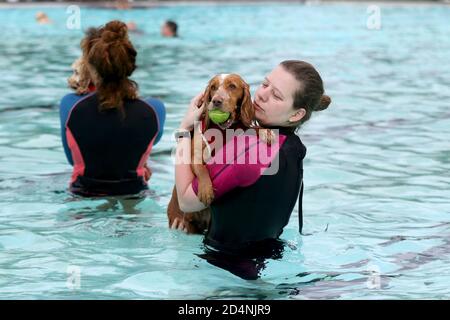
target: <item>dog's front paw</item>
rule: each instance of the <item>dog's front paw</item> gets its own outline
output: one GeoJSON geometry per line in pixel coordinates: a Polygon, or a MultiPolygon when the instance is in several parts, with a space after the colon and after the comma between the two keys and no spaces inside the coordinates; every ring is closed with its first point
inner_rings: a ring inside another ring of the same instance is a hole
{"type": "Polygon", "coordinates": [[[262,141],[269,145],[273,144],[275,141],[276,136],[274,132],[270,129],[259,129],[259,136],[262,141]]]}
{"type": "Polygon", "coordinates": [[[206,206],[208,207],[212,202],[214,199],[214,195],[213,188],[211,183],[199,183],[198,192],[198,197],[201,202],[206,206]]]}
{"type": "Polygon", "coordinates": [[[178,230],[182,231],[186,233],[190,233],[189,230],[188,225],[184,219],[182,218],[176,217],[170,225],[169,224],[170,229],[178,230]]]}

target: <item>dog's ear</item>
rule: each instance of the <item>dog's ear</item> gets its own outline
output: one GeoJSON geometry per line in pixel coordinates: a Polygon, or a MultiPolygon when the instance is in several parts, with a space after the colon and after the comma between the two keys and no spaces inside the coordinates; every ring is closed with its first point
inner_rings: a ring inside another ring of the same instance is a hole
{"type": "Polygon", "coordinates": [[[248,84],[244,82],[244,92],[242,100],[240,107],[240,116],[241,120],[245,127],[251,127],[255,116],[255,113],[251,98],[249,86],[248,84]]]}
{"type": "Polygon", "coordinates": [[[208,105],[210,104],[211,100],[211,91],[212,79],[211,79],[208,84],[205,90],[203,97],[203,105],[202,103],[203,110],[204,124],[204,128],[202,129],[206,130],[208,127],[209,129],[209,121],[210,121],[208,113],[208,105]]]}
{"type": "Polygon", "coordinates": [[[89,71],[85,62],[81,59],[78,65],[78,74],[79,78],[78,83],[78,87],[77,92],[80,94],[84,94],[89,92],[89,86],[92,82],[92,80],[89,71]]]}

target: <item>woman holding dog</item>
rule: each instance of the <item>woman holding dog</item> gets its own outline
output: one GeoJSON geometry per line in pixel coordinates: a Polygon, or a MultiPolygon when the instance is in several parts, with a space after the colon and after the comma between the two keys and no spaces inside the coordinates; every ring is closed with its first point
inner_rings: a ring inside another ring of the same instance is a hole
{"type": "MultiPolygon", "coordinates": [[[[311,64],[296,60],[284,61],[268,74],[253,98],[256,119],[262,127],[274,129],[279,140],[277,163],[272,162],[265,169],[272,167],[278,168],[275,173],[265,175],[260,164],[224,164],[218,171],[215,164],[207,164],[209,172],[221,172],[211,176],[215,197],[211,205],[211,222],[205,238],[205,244],[213,249],[232,254],[239,253],[256,254],[257,248],[268,247],[267,241],[278,239],[288,222],[297,200],[299,198],[299,211],[300,233],[302,226],[302,213],[301,208],[303,185],[303,175],[302,162],[307,150],[295,132],[302,124],[309,120],[313,112],[326,109],[331,102],[330,98],[324,94],[323,82],[319,74],[311,64]]],[[[175,171],[177,192],[181,209],[185,212],[199,211],[206,207],[200,202],[197,193],[196,180],[189,165],[177,163],[175,171]]],[[[179,133],[188,132],[199,118],[203,110],[197,107],[202,97],[201,93],[192,100],[189,108],[180,125],[179,133]]],[[[189,151],[190,145],[188,139],[179,138],[177,149],[189,151]]],[[[184,229],[183,221],[178,220],[173,223],[172,228],[184,229]]]]}
{"type": "Polygon", "coordinates": [[[129,39],[126,25],[119,21],[111,21],[103,27],[90,32],[82,42],[82,60],[87,66],[95,89],[92,93],[80,95],[70,94],[62,99],[60,107],[62,138],[68,162],[74,167],[69,189],[74,193],[83,196],[110,196],[136,194],[147,188],[147,182],[151,174],[146,164],[153,145],[157,143],[162,135],[165,118],[165,109],[163,103],[156,99],[140,99],[137,92],[138,86],[133,80],[129,79],[136,67],[135,61],[137,53],[129,39]]]}

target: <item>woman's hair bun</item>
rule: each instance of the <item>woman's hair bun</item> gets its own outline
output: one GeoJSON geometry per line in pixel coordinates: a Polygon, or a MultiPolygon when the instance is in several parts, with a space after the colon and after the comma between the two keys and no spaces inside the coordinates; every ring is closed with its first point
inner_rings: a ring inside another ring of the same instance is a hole
{"type": "Polygon", "coordinates": [[[314,111],[321,111],[327,109],[331,102],[331,98],[327,95],[322,95],[320,99],[319,103],[314,109],[314,111]]]}
{"type": "Polygon", "coordinates": [[[101,37],[104,42],[108,43],[116,41],[120,41],[126,38],[127,36],[128,29],[125,23],[122,22],[117,20],[116,20],[109,22],[105,25],[101,34],[101,37]]]}

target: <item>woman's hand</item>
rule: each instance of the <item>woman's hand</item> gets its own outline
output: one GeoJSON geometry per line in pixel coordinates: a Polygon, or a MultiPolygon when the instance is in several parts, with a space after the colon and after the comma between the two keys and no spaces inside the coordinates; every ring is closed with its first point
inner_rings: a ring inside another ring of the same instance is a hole
{"type": "Polygon", "coordinates": [[[203,92],[193,98],[190,103],[189,107],[183,119],[180,124],[180,129],[182,129],[190,131],[192,130],[196,121],[199,121],[204,108],[204,106],[202,106],[203,102],[203,92]]]}
{"type": "Polygon", "coordinates": [[[148,182],[150,180],[152,173],[151,169],[148,166],[146,162],[144,165],[144,178],[145,182],[148,182]]]}

